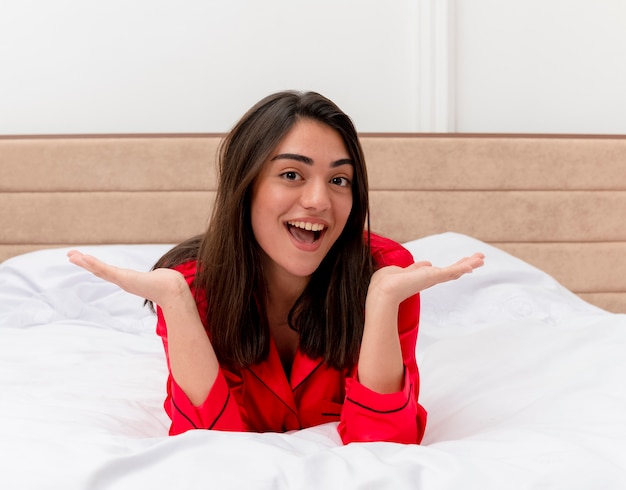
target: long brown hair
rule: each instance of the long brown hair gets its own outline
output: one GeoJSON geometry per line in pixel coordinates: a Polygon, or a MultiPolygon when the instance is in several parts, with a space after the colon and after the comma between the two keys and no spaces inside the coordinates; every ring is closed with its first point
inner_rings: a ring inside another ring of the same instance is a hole
{"type": "Polygon", "coordinates": [[[300,335],[300,349],[310,358],[320,358],[336,369],[349,368],[356,363],[363,331],[365,298],[373,267],[366,224],[369,210],[367,173],[362,149],[352,122],[332,101],[314,92],[303,93],[286,91],[265,97],[247,112],[222,142],[219,153],[219,185],[210,223],[205,234],[182,243],[159,260],[154,267],[171,267],[192,259],[198,260],[194,286],[205,294],[208,306],[206,322],[208,332],[220,364],[231,366],[247,366],[265,359],[269,351],[269,328],[264,307],[265,286],[260,257],[261,251],[254,237],[250,216],[251,197],[253,185],[273,150],[299,119],[310,119],[323,123],[339,133],[354,164],[354,177],[352,183],[353,205],[344,230],[318,268],[311,276],[309,283],[290,311],[289,323],[300,335]]]}

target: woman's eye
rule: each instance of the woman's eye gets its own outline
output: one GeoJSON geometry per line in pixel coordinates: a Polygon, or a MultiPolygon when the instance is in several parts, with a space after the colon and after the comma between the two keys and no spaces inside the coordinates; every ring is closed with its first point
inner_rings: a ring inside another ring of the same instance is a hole
{"type": "Polygon", "coordinates": [[[351,181],[346,177],[334,177],[331,181],[332,184],[337,185],[343,187],[347,187],[351,185],[351,181]]]}
{"type": "Polygon", "coordinates": [[[299,179],[299,176],[297,172],[293,171],[288,171],[281,174],[281,175],[284,179],[292,181],[295,181],[299,179]]]}

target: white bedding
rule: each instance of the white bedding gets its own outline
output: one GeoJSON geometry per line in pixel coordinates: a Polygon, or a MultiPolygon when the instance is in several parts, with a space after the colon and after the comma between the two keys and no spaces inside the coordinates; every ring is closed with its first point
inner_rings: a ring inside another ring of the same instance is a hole
{"type": "MultiPolygon", "coordinates": [[[[66,262],[66,249],[40,251],[8,260],[0,265],[0,489],[100,489],[265,488],[517,489],[626,489],[626,318],[588,305],[539,270],[473,238],[447,232],[405,244],[415,256],[443,266],[477,250],[486,253],[486,266],[459,281],[438,286],[422,294],[422,320],[417,352],[422,380],[421,402],[430,414],[422,446],[381,443],[341,445],[333,423],[289,434],[253,434],[194,431],[175,437],[167,437],[168,420],[163,410],[166,369],[162,346],[154,331],[154,317],[139,299],[124,293],[66,262]]],[[[87,247],[82,249],[116,265],[147,269],[169,247],[136,245],[87,247]]]]}

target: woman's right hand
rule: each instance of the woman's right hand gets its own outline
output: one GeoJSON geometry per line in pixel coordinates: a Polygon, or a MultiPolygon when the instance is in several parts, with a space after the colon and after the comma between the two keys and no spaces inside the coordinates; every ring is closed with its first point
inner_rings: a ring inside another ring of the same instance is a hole
{"type": "Polygon", "coordinates": [[[182,274],[172,269],[161,268],[146,272],[137,271],[132,269],[122,268],[110,265],[92,256],[84,254],[77,250],[71,250],[67,254],[71,263],[81,267],[99,277],[118,286],[129,293],[139,296],[163,307],[190,293],[189,288],[182,274]]]}
{"type": "Polygon", "coordinates": [[[161,307],[167,327],[167,349],[171,373],[173,378],[193,404],[198,406],[204,402],[211,390],[219,371],[219,364],[215,353],[201,321],[191,290],[182,274],[172,269],[160,268],[148,272],[144,272],[113,266],[103,262],[92,256],[84,254],[76,250],[71,250],[68,254],[70,262],[119,287],[128,292],[149,300],[161,307]]]}

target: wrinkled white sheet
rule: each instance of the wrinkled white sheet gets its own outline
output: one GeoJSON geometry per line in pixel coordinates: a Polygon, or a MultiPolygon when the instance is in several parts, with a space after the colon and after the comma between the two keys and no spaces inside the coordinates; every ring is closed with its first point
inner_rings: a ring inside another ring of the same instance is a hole
{"type": "MultiPolygon", "coordinates": [[[[475,239],[450,232],[406,243],[414,256],[444,266],[478,250],[487,255],[485,267],[458,281],[438,286],[422,294],[422,321],[417,351],[422,379],[421,402],[430,413],[426,434],[421,447],[382,443],[341,445],[333,423],[289,434],[260,434],[195,431],[175,437],[167,437],[168,420],[162,408],[167,370],[160,340],[154,332],[154,317],[141,301],[67,263],[64,249],[41,251],[13,258],[0,265],[0,489],[103,489],[308,488],[475,489],[626,489],[626,318],[588,305],[539,270],[475,239]]],[[[169,247],[135,245],[84,247],[86,251],[117,265],[146,269],[169,247]]]]}

